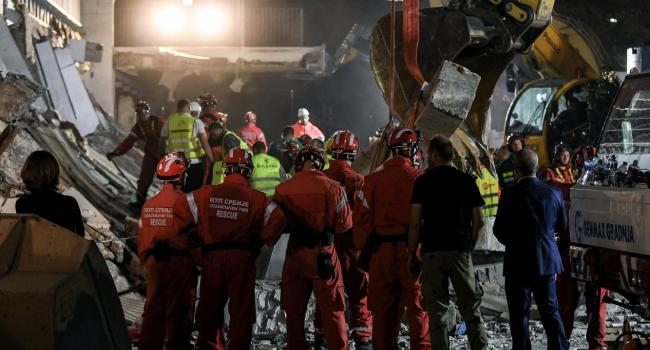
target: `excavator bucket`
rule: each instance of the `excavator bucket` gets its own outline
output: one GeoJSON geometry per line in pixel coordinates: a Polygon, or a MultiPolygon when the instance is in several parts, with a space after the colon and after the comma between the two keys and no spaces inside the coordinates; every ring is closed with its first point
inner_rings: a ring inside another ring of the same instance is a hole
{"type": "Polygon", "coordinates": [[[100,252],[93,243],[41,218],[30,215],[0,215],[0,311],[0,342],[2,349],[97,349],[114,350],[131,349],[123,312],[111,275],[100,252]]]}
{"type": "MultiPolygon", "coordinates": [[[[534,0],[530,1],[486,1],[472,2],[456,1],[463,4],[452,9],[445,7],[423,9],[419,11],[419,37],[417,55],[417,65],[428,85],[424,90],[406,63],[403,31],[404,13],[395,12],[395,27],[391,29],[391,15],[386,15],[376,24],[370,39],[370,62],[379,87],[387,103],[393,98],[392,115],[402,118],[403,123],[414,114],[413,109],[420,103],[430,103],[427,87],[435,87],[440,93],[454,95],[461,91],[469,98],[474,97],[466,117],[446,111],[427,115],[427,109],[419,108],[417,118],[426,117],[420,123],[426,122],[426,135],[439,134],[450,136],[461,133],[451,138],[458,156],[471,158],[459,160],[477,171],[473,164],[491,165],[491,158],[484,146],[477,145],[485,128],[487,112],[496,83],[508,64],[517,53],[527,53],[550,22],[554,0],[534,0]],[[470,74],[462,77],[468,78],[475,74],[481,78],[474,90],[466,85],[446,90],[437,84],[446,68],[450,61],[470,74]],[[395,43],[394,70],[394,91],[390,92],[391,60],[391,30],[394,30],[395,43]]],[[[454,101],[456,110],[463,110],[467,98],[454,101]]]]}

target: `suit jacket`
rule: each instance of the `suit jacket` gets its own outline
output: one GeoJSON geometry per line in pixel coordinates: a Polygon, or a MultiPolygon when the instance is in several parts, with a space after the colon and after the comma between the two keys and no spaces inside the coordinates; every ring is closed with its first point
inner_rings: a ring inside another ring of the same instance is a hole
{"type": "Polygon", "coordinates": [[[504,265],[504,276],[536,276],[557,274],[563,271],[562,263],[554,233],[566,229],[568,224],[561,191],[554,187],[544,183],[535,177],[521,179],[511,190],[505,192],[501,197],[493,231],[498,240],[506,246],[504,265]]]}

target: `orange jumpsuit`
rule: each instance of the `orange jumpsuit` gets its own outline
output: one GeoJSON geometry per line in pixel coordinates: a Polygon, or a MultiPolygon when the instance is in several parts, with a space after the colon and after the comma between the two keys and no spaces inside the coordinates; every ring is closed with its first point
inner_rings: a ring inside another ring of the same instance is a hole
{"type": "Polygon", "coordinates": [[[147,269],[147,290],[140,337],[139,349],[162,349],[167,335],[167,349],[189,349],[191,328],[191,307],[193,300],[194,266],[189,254],[187,237],[179,234],[180,230],[174,218],[174,203],[185,195],[181,190],[168,183],[164,185],[162,191],[144,203],[141,213],[138,250],[139,257],[147,269]],[[172,251],[167,261],[161,261],[151,255],[155,243],[161,241],[167,241],[172,251]]]}
{"type": "Polygon", "coordinates": [[[276,188],[274,200],[282,209],[286,216],[288,229],[290,235],[283,270],[281,293],[281,306],[286,313],[288,348],[294,350],[303,350],[312,348],[305,340],[304,321],[310,296],[313,290],[318,305],[321,311],[321,317],[327,343],[330,350],[341,350],[348,349],[348,339],[344,313],[345,309],[343,281],[341,267],[334,244],[324,244],[326,233],[340,234],[352,228],[352,215],[344,191],[337,182],[328,178],[321,171],[302,171],[276,188]],[[318,274],[317,260],[322,251],[331,254],[331,260],[334,270],[334,277],[327,280],[321,279],[318,274]]]}
{"type": "Polygon", "coordinates": [[[212,186],[206,186],[183,197],[176,203],[175,210],[176,219],[182,227],[197,224],[199,236],[203,243],[201,295],[198,311],[199,330],[198,349],[225,349],[220,330],[224,328],[224,307],[228,301],[230,315],[229,336],[231,349],[248,349],[252,338],[252,327],[255,321],[255,300],[254,296],[255,274],[255,250],[259,248],[259,236],[264,224],[266,197],[263,193],[251,188],[247,180],[239,174],[231,174],[226,177],[223,184],[212,186]]]}
{"type": "Polygon", "coordinates": [[[410,333],[410,349],[431,349],[428,327],[428,316],[424,310],[420,279],[410,275],[407,266],[408,253],[407,238],[410,215],[410,201],[415,180],[420,173],[407,158],[399,156],[384,162],[384,169],[365,177],[364,187],[355,200],[355,211],[354,244],[359,249],[364,247],[371,232],[375,232],[382,243],[372,257],[370,263],[368,296],[370,309],[374,313],[373,322],[373,349],[393,349],[398,336],[401,318],[405,306],[408,314],[410,333]]]}
{"type": "Polygon", "coordinates": [[[144,154],[140,174],[137,183],[137,192],[140,198],[146,199],[148,190],[153,182],[157,165],[164,153],[164,147],[161,141],[160,135],[164,122],[161,118],[154,116],[150,116],[145,123],[139,119],[132,128],[130,134],[115,148],[114,152],[117,157],[127,153],[134,146],[138,140],[144,140],[144,154]]]}
{"type": "MultiPolygon", "coordinates": [[[[344,284],[348,298],[351,314],[351,325],[352,337],[357,341],[368,341],[372,335],[372,318],[367,306],[368,288],[368,275],[358,265],[357,257],[359,252],[354,246],[352,229],[335,237],[335,245],[342,268],[344,284]]],[[[329,169],[324,172],[328,177],[340,183],[345,191],[351,207],[353,206],[353,200],[361,189],[364,181],[363,176],[353,171],[348,161],[342,160],[331,160],[329,169]]],[[[322,330],[319,314],[320,310],[317,308],[314,324],[318,332],[322,330]]]]}
{"type": "MultiPolygon", "coordinates": [[[[584,292],[589,322],[586,335],[589,349],[600,349],[605,346],[606,326],[606,312],[607,306],[603,299],[609,295],[608,289],[598,288],[591,283],[586,283],[584,292]]],[[[575,313],[580,297],[580,292],[577,281],[570,276],[570,272],[568,268],[566,271],[558,275],[557,282],[557,295],[560,307],[560,314],[565,330],[566,337],[570,339],[573,329],[575,313]]],[[[553,167],[546,169],[547,181],[551,184],[560,188],[563,194],[566,210],[570,210],[570,188],[576,183],[571,166],[564,169],[553,167]]],[[[558,244],[563,263],[566,269],[570,264],[570,240],[569,231],[559,232],[560,237],[558,244]]]]}
{"type": "Polygon", "coordinates": [[[263,142],[265,146],[268,146],[263,131],[253,123],[248,122],[244,127],[237,130],[236,133],[238,135],[245,141],[249,148],[252,148],[253,144],[258,141],[263,142]]]}

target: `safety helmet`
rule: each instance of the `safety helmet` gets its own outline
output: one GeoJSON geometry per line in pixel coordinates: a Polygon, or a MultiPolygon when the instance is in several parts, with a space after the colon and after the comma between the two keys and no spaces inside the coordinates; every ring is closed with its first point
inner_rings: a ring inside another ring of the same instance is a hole
{"type": "Polygon", "coordinates": [[[194,101],[193,100],[190,104],[190,112],[193,112],[200,113],[202,109],[200,104],[198,102],[194,101]]]}
{"type": "Polygon", "coordinates": [[[295,167],[296,171],[302,171],[305,161],[311,161],[314,165],[317,170],[322,170],[325,165],[326,160],[326,156],[325,151],[316,147],[308,145],[299,150],[295,160],[295,167]]]}
{"type": "Polygon", "coordinates": [[[512,133],[514,134],[510,134],[507,139],[508,148],[512,153],[512,143],[517,140],[519,140],[520,141],[522,145],[522,149],[525,148],[525,139],[522,135],[517,133],[512,133]]]}
{"type": "Polygon", "coordinates": [[[566,151],[571,152],[571,150],[569,146],[561,142],[554,147],[553,156],[553,161],[557,163],[558,162],[560,161],[561,154],[566,151]]]}
{"type": "Polygon", "coordinates": [[[411,148],[418,144],[418,136],[416,132],[411,129],[407,128],[399,127],[392,131],[388,142],[388,146],[390,149],[403,148],[411,148]]]}
{"type": "Polygon", "coordinates": [[[216,108],[218,104],[218,102],[217,98],[213,95],[209,93],[204,93],[200,95],[199,94],[198,101],[204,111],[205,110],[211,108],[216,108]]]}
{"type": "Polygon", "coordinates": [[[348,130],[334,132],[336,133],[332,136],[331,149],[332,154],[336,158],[349,158],[354,157],[357,153],[359,149],[359,139],[353,134],[348,130]]]}
{"type": "Polygon", "coordinates": [[[239,147],[237,147],[230,150],[223,160],[223,166],[225,174],[228,175],[234,173],[238,173],[242,175],[247,178],[251,176],[253,168],[253,163],[251,153],[239,147]]]}
{"type": "Polygon", "coordinates": [[[251,123],[255,123],[257,119],[255,112],[249,111],[245,114],[244,120],[245,118],[245,121],[251,123]]]}
{"type": "Polygon", "coordinates": [[[298,117],[302,117],[311,115],[310,114],[309,111],[305,108],[300,108],[297,113],[298,117]]]}
{"type": "Polygon", "coordinates": [[[149,112],[150,110],[150,106],[146,101],[142,100],[140,100],[134,105],[135,112],[149,112]]]}
{"type": "Polygon", "coordinates": [[[282,152],[288,153],[295,154],[299,151],[299,147],[298,143],[294,140],[291,140],[283,142],[282,147],[282,152]]]}
{"type": "Polygon", "coordinates": [[[159,162],[156,169],[156,174],[159,179],[166,182],[174,182],[183,180],[187,169],[189,165],[189,162],[183,152],[173,152],[164,156],[159,162]]]}

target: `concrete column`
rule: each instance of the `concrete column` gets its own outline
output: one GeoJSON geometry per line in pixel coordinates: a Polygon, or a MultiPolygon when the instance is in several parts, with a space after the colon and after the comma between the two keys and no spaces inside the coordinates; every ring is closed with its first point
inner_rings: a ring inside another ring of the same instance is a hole
{"type": "Polygon", "coordinates": [[[100,43],[103,47],[102,61],[98,63],[93,61],[91,70],[83,75],[85,85],[89,91],[103,107],[107,111],[115,116],[115,76],[113,64],[114,32],[114,0],[83,0],[81,3],[81,20],[85,33],[84,39],[88,41],[100,43]]]}

